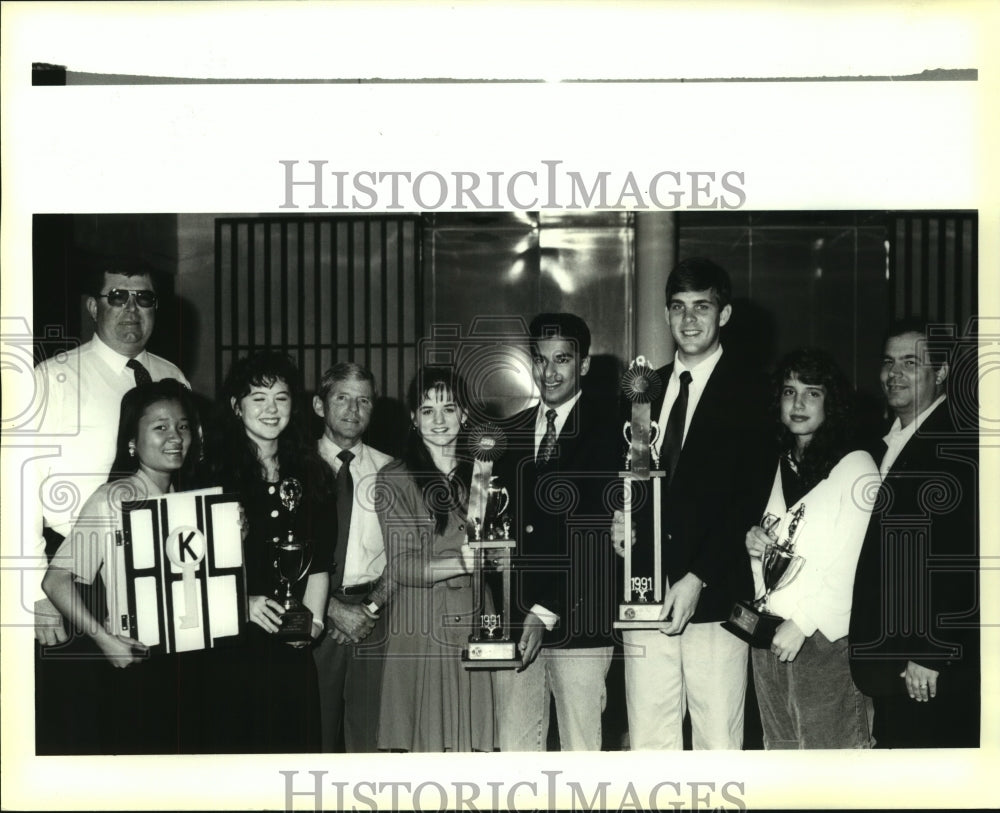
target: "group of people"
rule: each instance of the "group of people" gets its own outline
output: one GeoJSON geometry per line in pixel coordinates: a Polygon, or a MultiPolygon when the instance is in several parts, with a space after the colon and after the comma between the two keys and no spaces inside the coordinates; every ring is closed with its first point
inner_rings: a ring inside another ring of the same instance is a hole
{"type": "Polygon", "coordinates": [[[893,424],[879,447],[858,436],[850,386],[828,354],[816,349],[795,350],[779,363],[771,390],[720,339],[733,308],[728,274],[708,259],[682,260],[667,278],[665,315],[676,348],[672,363],[656,372],[662,388],[650,407],[654,458],[662,469],[662,500],[633,478],[623,478],[622,408],[615,392],[603,397],[582,387],[590,366],[590,329],[573,313],[541,313],[530,322],[528,342],[539,403],[493,427],[492,473],[509,495],[511,600],[503,607],[498,573],[481,580],[472,539],[477,401],[460,374],[449,367],[421,367],[408,390],[410,433],[396,461],[365,442],[377,394],[372,372],[353,362],[337,362],[325,372],[310,405],[324,427],[319,439],[309,436],[305,395],[292,359],[267,349],[235,361],[204,427],[180,369],[144,349],[154,327],[157,296],[151,275],[120,265],[99,266],[86,299],[96,332],[68,364],[44,362],[35,373],[48,396],[44,426],[64,439],[61,458],[45,458],[38,493],[48,494],[69,477],[82,498],[78,509],[44,498],[36,532],[51,559],[36,606],[36,750],[41,753],[544,751],[554,703],[561,750],[600,750],[608,671],[617,652],[623,657],[630,748],[680,749],[684,716],[689,714],[693,748],[741,749],[748,678],[752,675],[766,748],[978,746],[979,690],[975,444],[957,433],[946,396],[948,356],[926,353],[924,326],[906,322],[889,330],[880,378],[893,424]],[[239,499],[246,580],[246,634],[232,647],[151,658],[143,641],[110,631],[101,583],[105,533],[120,527],[123,501],[216,485],[239,499]],[[764,595],[763,560],[771,546],[793,536],[802,569],[769,596],[768,608],[782,619],[768,647],[753,648],[723,627],[737,600],[764,595]],[[635,572],[651,572],[653,526],[661,530],[664,595],[656,628],[615,630],[626,554],[635,572]],[[280,637],[285,608],[276,592],[275,543],[291,532],[309,545],[311,559],[293,589],[313,617],[309,641],[280,637]],[[460,657],[476,618],[496,613],[519,654],[511,669],[469,669],[460,657]],[[620,504],[625,481],[633,488],[632,535],[627,540],[620,504]],[[283,486],[294,477],[302,497],[292,511],[283,486]],[[948,488],[948,498],[928,497],[928,488],[948,488]]]}

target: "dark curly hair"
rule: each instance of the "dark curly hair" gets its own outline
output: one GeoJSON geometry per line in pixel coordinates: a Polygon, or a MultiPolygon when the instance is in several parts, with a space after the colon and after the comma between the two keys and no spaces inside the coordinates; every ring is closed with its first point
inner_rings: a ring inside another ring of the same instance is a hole
{"type": "Polygon", "coordinates": [[[114,482],[134,474],[139,468],[139,458],[130,454],[129,447],[131,442],[136,440],[139,422],[149,406],[164,401],[171,401],[179,404],[190,426],[191,440],[186,457],[180,469],[172,474],[171,483],[177,491],[195,487],[198,479],[197,471],[201,457],[201,435],[198,415],[191,392],[177,379],[170,378],[138,385],[124,394],[121,402],[115,458],[107,482],[114,482]]]}
{"type": "Polygon", "coordinates": [[[304,398],[297,367],[288,355],[279,351],[265,350],[237,360],[230,369],[220,393],[207,456],[213,483],[242,494],[250,493],[264,478],[265,472],[257,444],[249,437],[241,417],[236,414],[235,407],[254,387],[270,387],[280,380],[286,385],[291,395],[291,410],[289,422],[278,438],[278,467],[282,477],[295,477],[303,481],[306,488],[314,493],[332,493],[332,474],[319,457],[314,444],[308,437],[306,421],[302,413],[304,398]]]}
{"type": "MultiPolygon", "coordinates": [[[[473,467],[471,455],[468,450],[468,432],[465,427],[461,427],[456,444],[457,465],[453,476],[449,479],[436,466],[425,443],[413,424],[408,435],[402,459],[421,493],[425,507],[435,520],[435,531],[442,534],[447,526],[450,512],[455,509],[464,510],[467,503],[473,467]]],[[[407,399],[411,412],[415,413],[425,398],[432,393],[451,396],[464,410],[469,411],[467,392],[463,379],[450,368],[436,367],[425,367],[419,371],[409,386],[407,399]]]]}
{"type": "Polygon", "coordinates": [[[854,397],[852,388],[843,373],[829,354],[816,348],[802,348],[789,353],[778,364],[774,377],[774,411],[778,428],[778,438],[782,454],[794,454],[796,447],[795,436],[782,423],[780,417],[781,393],[786,380],[794,379],[811,386],[821,386],[825,389],[824,406],[824,420],[797,461],[798,470],[807,491],[827,477],[832,469],[843,456],[857,447],[854,417],[854,397]]]}

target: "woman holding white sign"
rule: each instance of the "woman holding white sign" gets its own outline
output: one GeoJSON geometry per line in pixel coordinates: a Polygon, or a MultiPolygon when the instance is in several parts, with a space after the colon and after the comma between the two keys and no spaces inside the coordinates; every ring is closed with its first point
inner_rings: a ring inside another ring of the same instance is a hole
{"type": "Polygon", "coordinates": [[[855,568],[869,520],[878,476],[872,456],[854,445],[850,386],[831,358],[820,350],[802,349],[785,356],[777,370],[776,408],[782,452],[762,524],[751,528],[745,536],[758,597],[771,587],[766,608],[782,618],[768,649],[754,648],[752,661],[766,749],[871,748],[871,703],[855,688],[849,671],[847,641],[855,568]],[[786,558],[796,558],[797,573],[789,565],[784,582],[774,577],[778,569],[762,565],[773,560],[776,544],[788,547],[786,558]]]}
{"type": "Polygon", "coordinates": [[[180,701],[147,703],[143,697],[179,698],[196,683],[197,657],[149,660],[147,646],[137,639],[111,632],[111,589],[107,589],[109,618],[97,619],[80,596],[75,584],[94,584],[99,573],[106,580],[105,559],[122,527],[122,504],[190,488],[200,455],[200,434],[196,410],[187,387],[172,378],[137,386],[122,397],[116,455],[108,481],[87,500],[72,530],[54,556],[43,579],[43,590],[72,626],[85,632],[93,639],[113,669],[101,683],[107,690],[99,697],[81,697],[79,701],[101,703],[105,729],[101,735],[103,753],[174,753],[196,747],[184,735],[193,735],[197,726],[181,726],[180,701]],[[191,676],[188,687],[180,685],[183,672],[191,676]],[[112,673],[128,668],[128,677],[112,673]]]}

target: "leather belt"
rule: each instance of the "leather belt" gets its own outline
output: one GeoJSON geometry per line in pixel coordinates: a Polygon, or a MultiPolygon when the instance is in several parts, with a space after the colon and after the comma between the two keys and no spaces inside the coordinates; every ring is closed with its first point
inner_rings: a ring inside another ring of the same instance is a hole
{"type": "Polygon", "coordinates": [[[348,586],[343,586],[336,588],[333,592],[334,596],[347,597],[365,596],[370,592],[375,582],[370,581],[364,583],[348,586]]]}

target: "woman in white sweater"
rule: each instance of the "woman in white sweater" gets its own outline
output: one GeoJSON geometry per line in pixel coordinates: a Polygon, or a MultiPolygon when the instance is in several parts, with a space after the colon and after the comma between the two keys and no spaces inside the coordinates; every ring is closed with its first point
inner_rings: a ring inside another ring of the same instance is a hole
{"type": "Polygon", "coordinates": [[[767,609],[783,618],[768,649],[753,650],[754,680],[762,722],[765,748],[871,748],[871,702],[854,687],[849,670],[847,638],[856,565],[867,527],[878,482],[878,469],[869,453],[854,449],[850,386],[831,358],[820,350],[802,349],[785,356],[777,370],[776,408],[782,450],[765,514],[778,518],[769,535],[761,526],[753,526],[745,536],[758,596],[763,595],[762,557],[768,544],[787,541],[795,513],[800,516],[793,551],[805,560],[796,577],[770,595],[767,609]]]}

